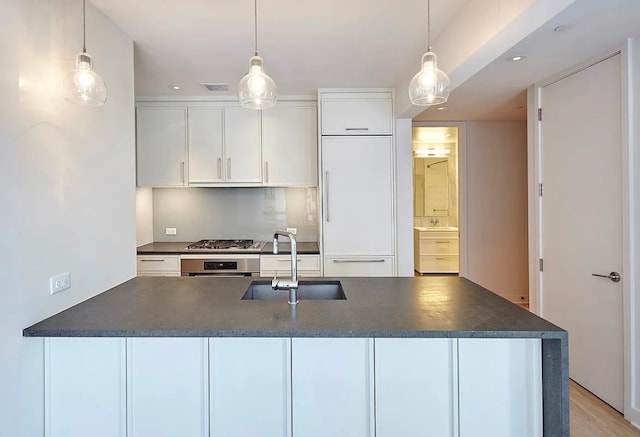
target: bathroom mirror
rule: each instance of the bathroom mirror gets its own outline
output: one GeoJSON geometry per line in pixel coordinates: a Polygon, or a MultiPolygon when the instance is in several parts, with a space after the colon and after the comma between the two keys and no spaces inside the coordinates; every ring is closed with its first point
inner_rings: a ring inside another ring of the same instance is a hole
{"type": "Polygon", "coordinates": [[[449,215],[449,192],[448,169],[449,163],[447,157],[413,157],[414,173],[414,217],[439,216],[445,216],[449,215]]]}

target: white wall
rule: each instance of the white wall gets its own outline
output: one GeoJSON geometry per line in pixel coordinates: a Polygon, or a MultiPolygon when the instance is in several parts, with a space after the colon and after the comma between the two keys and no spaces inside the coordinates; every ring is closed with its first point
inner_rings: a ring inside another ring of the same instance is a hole
{"type": "Polygon", "coordinates": [[[0,222],[4,231],[0,248],[2,304],[0,310],[0,435],[29,437],[43,435],[42,362],[43,358],[42,339],[22,338],[22,329],[135,276],[135,221],[133,43],[87,1],[87,48],[94,58],[94,67],[105,80],[109,94],[107,106],[96,108],[77,107],[64,101],[58,85],[63,74],[73,68],[75,56],[82,48],[81,2],[69,0],[5,0],[2,7],[0,39],[3,43],[1,63],[0,133],[2,152],[0,171],[2,210],[0,222]],[[71,288],[54,296],[49,295],[49,277],[60,272],[71,272],[71,288]]]}
{"type": "Polygon", "coordinates": [[[466,268],[467,278],[514,302],[521,302],[521,297],[528,298],[527,168],[527,134],[525,122],[483,122],[473,121],[467,123],[466,138],[466,209],[461,208],[461,213],[466,215],[467,263],[466,268]]]}
{"type": "Polygon", "coordinates": [[[149,187],[141,187],[136,189],[136,246],[140,246],[149,243],[153,242],[153,190],[149,187]]]}

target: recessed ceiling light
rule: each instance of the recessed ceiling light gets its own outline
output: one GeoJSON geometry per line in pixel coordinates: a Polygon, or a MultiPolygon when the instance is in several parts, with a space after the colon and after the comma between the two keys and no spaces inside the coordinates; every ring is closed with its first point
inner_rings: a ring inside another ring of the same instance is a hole
{"type": "Polygon", "coordinates": [[[518,55],[514,56],[507,58],[507,61],[511,61],[515,62],[520,61],[526,58],[526,56],[524,55],[518,55]]]}
{"type": "Polygon", "coordinates": [[[561,24],[563,25],[558,25],[558,26],[554,28],[554,32],[561,33],[561,32],[565,32],[571,30],[574,26],[574,24],[561,24]]]}
{"type": "Polygon", "coordinates": [[[181,88],[182,87],[177,85],[173,85],[170,87],[174,90],[180,90],[181,88]]]}
{"type": "Polygon", "coordinates": [[[446,107],[442,106],[438,107],[437,106],[436,110],[441,111],[446,109],[446,107]]]}

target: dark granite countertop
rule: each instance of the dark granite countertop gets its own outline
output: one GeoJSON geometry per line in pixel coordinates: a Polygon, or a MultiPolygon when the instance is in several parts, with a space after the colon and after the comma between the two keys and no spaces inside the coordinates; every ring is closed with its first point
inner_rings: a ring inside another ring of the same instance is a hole
{"type": "Polygon", "coordinates": [[[178,336],[211,337],[225,336],[296,337],[476,337],[566,339],[565,331],[466,279],[457,277],[379,278],[340,278],[347,300],[302,300],[297,306],[291,306],[285,301],[242,301],[241,297],[253,278],[223,278],[201,277],[185,278],[163,277],[137,277],[32,326],[24,330],[24,336],[55,337],[91,337],[178,336]]]}
{"type": "MultiPolygon", "coordinates": [[[[255,254],[272,254],[272,243],[268,242],[263,249],[254,251],[248,250],[244,250],[237,252],[227,250],[223,251],[201,250],[187,249],[186,247],[193,242],[154,242],[137,247],[137,255],[169,255],[192,254],[204,254],[227,253],[232,254],[236,253],[255,254]]],[[[297,249],[299,254],[319,254],[319,247],[317,242],[297,242],[297,249]]],[[[279,253],[286,254],[290,253],[290,243],[286,242],[279,242],[279,253]]]]}

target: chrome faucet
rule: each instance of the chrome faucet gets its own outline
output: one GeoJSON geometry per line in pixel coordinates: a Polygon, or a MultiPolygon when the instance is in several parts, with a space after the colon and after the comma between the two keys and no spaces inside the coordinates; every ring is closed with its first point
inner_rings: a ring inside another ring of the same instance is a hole
{"type": "Polygon", "coordinates": [[[272,280],[272,288],[275,290],[289,290],[289,299],[288,303],[293,305],[298,303],[297,294],[298,285],[297,274],[297,246],[295,234],[284,231],[275,231],[273,239],[273,254],[278,254],[278,236],[284,236],[289,238],[291,242],[291,276],[290,280],[282,280],[277,278],[277,273],[272,280]]]}

